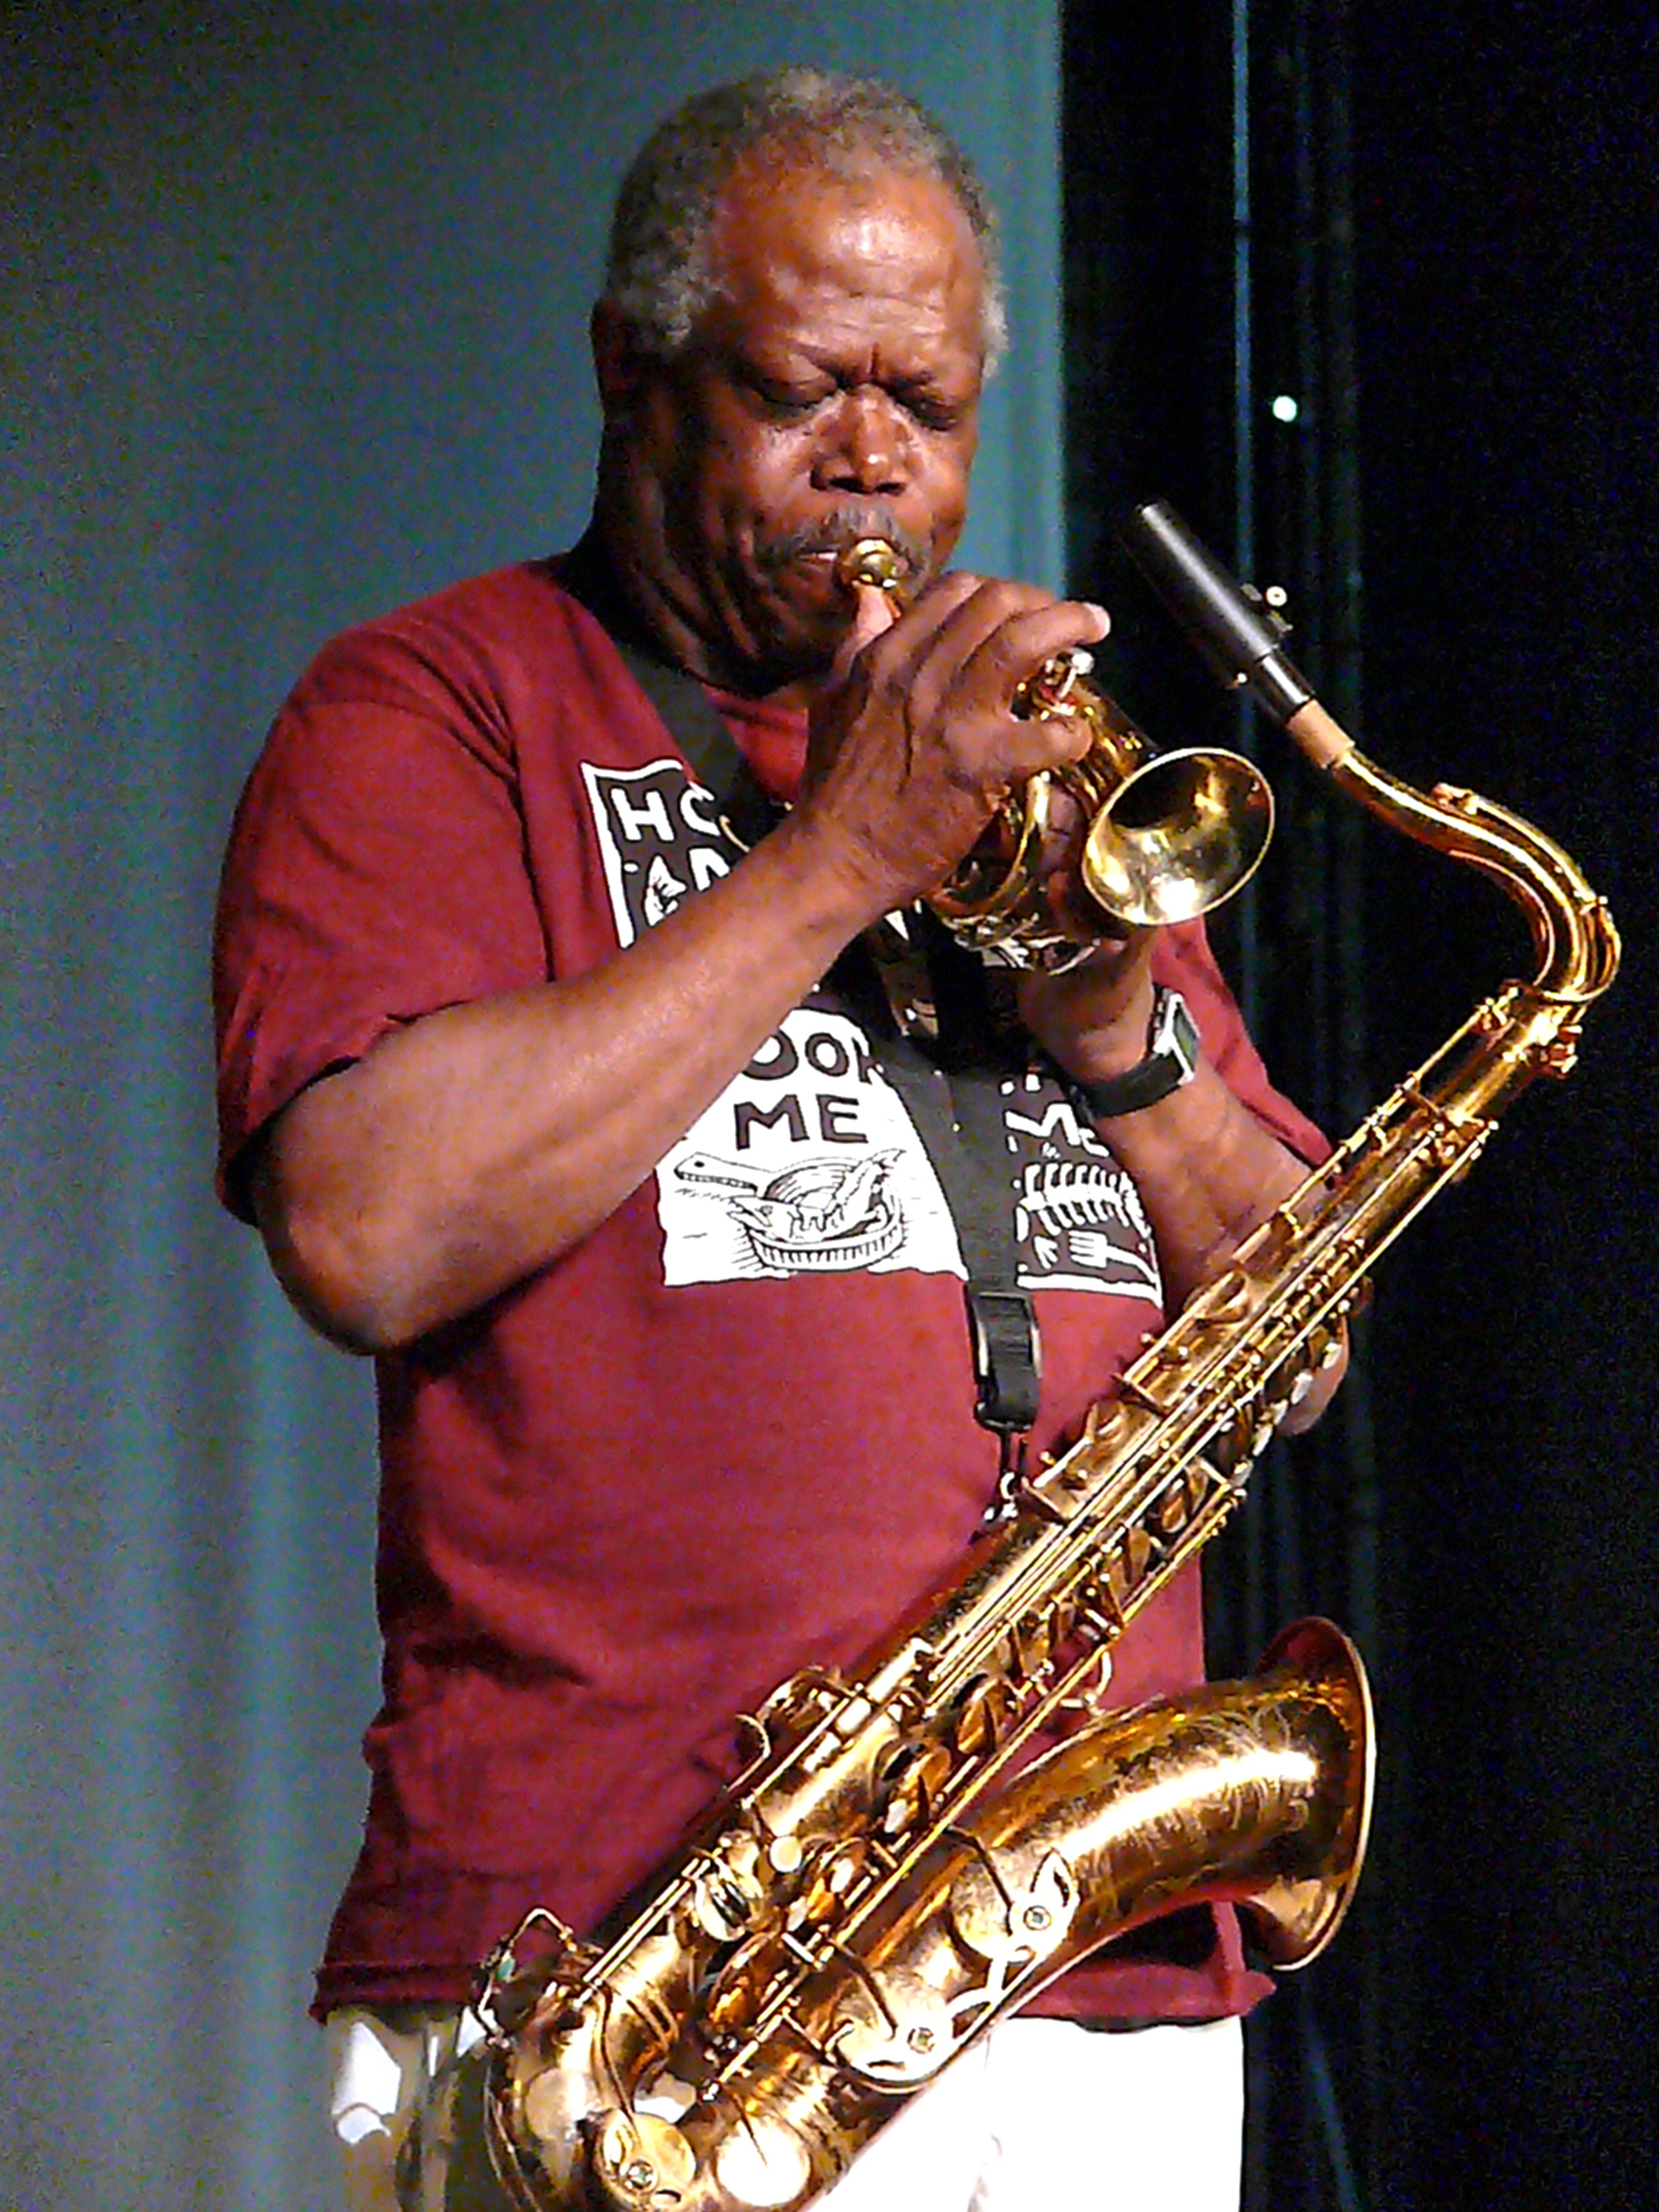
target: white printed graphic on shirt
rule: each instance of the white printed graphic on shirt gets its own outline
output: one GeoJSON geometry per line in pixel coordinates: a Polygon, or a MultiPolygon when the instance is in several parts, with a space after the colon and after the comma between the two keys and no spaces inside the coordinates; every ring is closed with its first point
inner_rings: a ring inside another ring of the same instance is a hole
{"type": "Polygon", "coordinates": [[[1153,1236],[1134,1184],[1115,1158],[1053,1082],[1035,1073],[1002,1085],[1010,1152],[1017,1158],[1017,1232],[1023,1256],[1019,1279],[1024,1287],[1104,1288],[1161,1305],[1163,1294],[1153,1236]]]}
{"type": "Polygon", "coordinates": [[[653,926],[689,896],[730,872],[713,795],[690,778],[683,763],[668,757],[637,769],[622,770],[583,765],[620,944],[631,945],[642,928],[653,926]]]}
{"type": "MultiPolygon", "coordinates": [[[[870,1269],[966,1273],[943,1191],[914,1125],[856,1022],[832,1006],[797,1007],[745,1069],[659,1164],[656,1182],[668,1285],[870,1269]]],[[[1152,1235],[1133,1182],[1049,1075],[1033,1073],[1001,1084],[1022,1285],[1104,1291],[1158,1304],[1162,1295],[1152,1235]]],[[[584,766],[618,940],[625,945],[731,867],[712,796],[672,757],[631,771],[584,766]]]]}
{"type": "Polygon", "coordinates": [[[907,1268],[932,1273],[964,1273],[944,1195],[909,1118],[854,1021],[834,1010],[810,1006],[795,1009],[738,1078],[669,1152],[658,1170],[659,1209],[665,1236],[665,1279],[671,1284],[757,1276],[907,1268]]]}

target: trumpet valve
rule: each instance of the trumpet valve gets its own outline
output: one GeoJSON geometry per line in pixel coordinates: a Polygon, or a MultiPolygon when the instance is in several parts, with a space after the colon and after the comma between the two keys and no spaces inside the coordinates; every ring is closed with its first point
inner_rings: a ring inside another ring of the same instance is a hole
{"type": "Polygon", "coordinates": [[[1094,668],[1093,655],[1083,647],[1066,647],[1048,655],[1017,690],[1013,702],[1014,713],[1030,719],[1048,719],[1075,713],[1081,703],[1076,696],[1078,687],[1094,668]]]}

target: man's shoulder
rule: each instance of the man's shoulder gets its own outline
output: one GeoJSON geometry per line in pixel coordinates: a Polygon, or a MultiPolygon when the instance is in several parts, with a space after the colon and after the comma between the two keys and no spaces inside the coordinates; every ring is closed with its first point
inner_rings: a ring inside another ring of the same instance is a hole
{"type": "Polygon", "coordinates": [[[380,643],[485,641],[539,634],[547,624],[561,625],[574,605],[558,580],[559,556],[517,562],[460,580],[349,625],[323,647],[323,655],[380,643]]]}
{"type": "Polygon", "coordinates": [[[559,580],[560,556],[551,556],[517,562],[469,577],[349,626],[319,648],[296,688],[301,696],[427,693],[492,694],[556,679],[595,650],[597,634],[590,618],[559,580]]]}

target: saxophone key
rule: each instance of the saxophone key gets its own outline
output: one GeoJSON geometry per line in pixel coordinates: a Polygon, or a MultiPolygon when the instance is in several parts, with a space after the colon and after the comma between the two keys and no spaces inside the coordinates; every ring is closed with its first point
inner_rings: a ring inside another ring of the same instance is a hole
{"type": "Polygon", "coordinates": [[[1017,1680],[1033,1683],[1042,1673],[1050,1662],[1063,1630],[1055,1610],[1015,1623],[1006,1644],[1010,1670],[1017,1680]]]}
{"type": "Polygon", "coordinates": [[[894,1838],[908,1834],[928,1817],[938,1795],[952,1774],[955,1764],[949,1748],[940,1742],[917,1745],[902,1752],[887,1775],[887,1796],[876,1826],[879,1835],[894,1838]]]}
{"type": "Polygon", "coordinates": [[[662,2212],[678,2203],[695,2179],[696,2160],[689,2143],[675,2125],[652,2114],[617,2110],[605,2113],[597,2128],[593,2148],[593,2175],[613,2203],[636,2212],[662,2212]]]}
{"type": "Polygon", "coordinates": [[[1146,1523],[1159,1537],[1174,1538],[1188,1527],[1198,1505],[1202,1503],[1203,1486],[1196,1468],[1190,1466],[1177,1469],[1146,1510],[1146,1523]]]}
{"type": "Polygon", "coordinates": [[[825,1926],[842,1913],[865,1873],[869,1862],[869,1848],[864,1838],[854,1837],[831,1847],[811,1862],[808,1875],[789,1910],[787,1919],[790,1929],[825,1926]]]}
{"type": "Polygon", "coordinates": [[[764,1903],[765,1892],[755,1872],[759,1858],[759,1847],[753,1837],[739,1831],[727,1835],[690,1873],[691,1917],[705,1934],[717,1942],[734,1942],[750,1931],[764,1903]]]}
{"type": "Polygon", "coordinates": [[[969,1684],[951,1723],[951,1740],[959,1755],[975,1759],[992,1750],[1000,1742],[1014,1713],[1016,1700],[1012,1686],[1000,1676],[980,1675],[969,1684]]]}
{"type": "Polygon", "coordinates": [[[741,1945],[718,1976],[705,2002],[705,2017],[711,2033],[722,2038],[738,2034],[753,2024],[787,1954],[784,1938],[775,1932],[754,1936],[741,1945]]]}

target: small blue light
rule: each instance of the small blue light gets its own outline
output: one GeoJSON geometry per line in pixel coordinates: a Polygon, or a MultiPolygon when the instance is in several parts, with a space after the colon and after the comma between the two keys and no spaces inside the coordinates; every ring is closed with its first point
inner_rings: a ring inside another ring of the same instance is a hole
{"type": "Polygon", "coordinates": [[[1275,420],[1286,423],[1295,422],[1299,417],[1299,404],[1294,396],[1282,393],[1274,397],[1271,403],[1271,411],[1275,420]]]}

